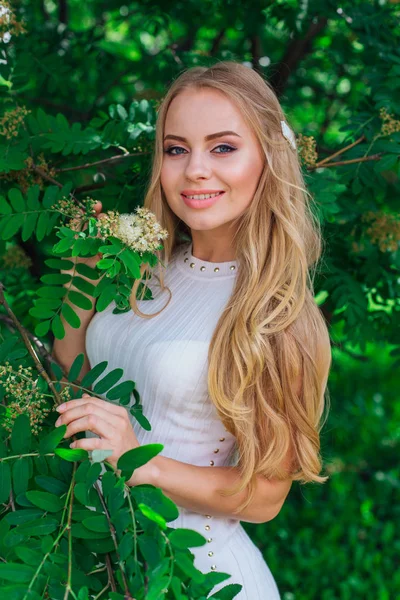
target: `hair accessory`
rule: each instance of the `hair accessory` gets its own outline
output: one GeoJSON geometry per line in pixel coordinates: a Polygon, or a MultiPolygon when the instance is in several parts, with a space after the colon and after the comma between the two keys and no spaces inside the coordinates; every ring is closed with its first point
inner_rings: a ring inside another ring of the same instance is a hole
{"type": "Polygon", "coordinates": [[[287,139],[294,150],[297,148],[296,143],[295,136],[293,132],[286,122],[282,120],[281,123],[282,132],[283,136],[287,139]]]}

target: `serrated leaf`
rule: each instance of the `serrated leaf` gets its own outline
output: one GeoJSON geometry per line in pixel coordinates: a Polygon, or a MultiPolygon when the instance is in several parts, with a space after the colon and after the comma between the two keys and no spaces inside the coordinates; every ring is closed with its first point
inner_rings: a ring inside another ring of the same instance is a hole
{"type": "Polygon", "coordinates": [[[110,389],[123,376],[123,369],[119,368],[115,368],[109,373],[96,384],[93,389],[94,392],[100,394],[104,393],[110,389]]]}

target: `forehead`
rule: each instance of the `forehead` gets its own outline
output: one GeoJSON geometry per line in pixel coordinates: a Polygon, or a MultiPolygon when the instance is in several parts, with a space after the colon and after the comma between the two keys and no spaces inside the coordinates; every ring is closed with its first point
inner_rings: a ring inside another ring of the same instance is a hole
{"type": "Polygon", "coordinates": [[[206,88],[204,89],[188,89],[183,91],[172,100],[167,112],[164,135],[175,134],[187,137],[198,135],[202,137],[215,132],[230,129],[242,135],[250,132],[248,127],[244,120],[238,107],[224,94],[217,90],[206,88]]]}

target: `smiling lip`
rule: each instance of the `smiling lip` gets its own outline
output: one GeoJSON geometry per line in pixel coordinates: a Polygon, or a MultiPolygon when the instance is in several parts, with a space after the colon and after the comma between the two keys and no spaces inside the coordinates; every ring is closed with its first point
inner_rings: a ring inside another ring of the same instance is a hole
{"type": "Polygon", "coordinates": [[[217,195],[204,200],[198,199],[191,199],[187,197],[184,193],[180,193],[184,203],[189,207],[195,209],[205,209],[211,206],[217,202],[222,196],[226,192],[221,192],[217,195]]]}
{"type": "Polygon", "coordinates": [[[190,189],[186,189],[181,192],[184,196],[192,195],[211,194],[215,193],[222,192],[222,190],[213,190],[209,189],[199,190],[190,189]]]}

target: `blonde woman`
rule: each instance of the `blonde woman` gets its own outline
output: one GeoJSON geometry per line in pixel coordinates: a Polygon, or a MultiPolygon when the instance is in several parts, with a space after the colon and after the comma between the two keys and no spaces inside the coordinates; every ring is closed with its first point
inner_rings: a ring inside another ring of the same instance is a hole
{"type": "Polygon", "coordinates": [[[86,313],[79,340],[70,328],[63,341],[57,341],[59,358],[68,345],[74,355],[86,344],[87,368],[107,359],[108,371],[121,366],[125,377],[135,380],[152,431],[146,431],[123,409],[89,396],[69,402],[59,421],[68,425],[66,437],[85,430],[87,436],[75,444],[84,449],[113,448],[112,465],[128,449],[149,443],[163,443],[163,452],[134,473],[130,485],[149,483],[161,488],[180,508],[180,517],[169,525],[198,530],[207,540],[204,546],[192,548],[196,567],[205,573],[214,570],[231,574],[231,578],[215,586],[212,594],[229,583],[242,584],[237,600],[279,600],[278,586],[258,547],[249,538],[240,522],[265,523],[277,517],[294,481],[323,483],[319,435],[328,398],[326,386],[331,362],[331,351],[328,330],[314,298],[312,272],[321,254],[321,236],[302,177],[294,137],[272,88],[255,71],[235,62],[223,61],[209,67],[189,68],[173,82],[159,107],[152,172],[144,203],[169,233],[159,257],[158,275],[150,273],[147,283],[153,293],[153,300],[136,299],[137,281],[131,295],[132,312],[113,314],[114,302],[102,313],[86,313]]]}

